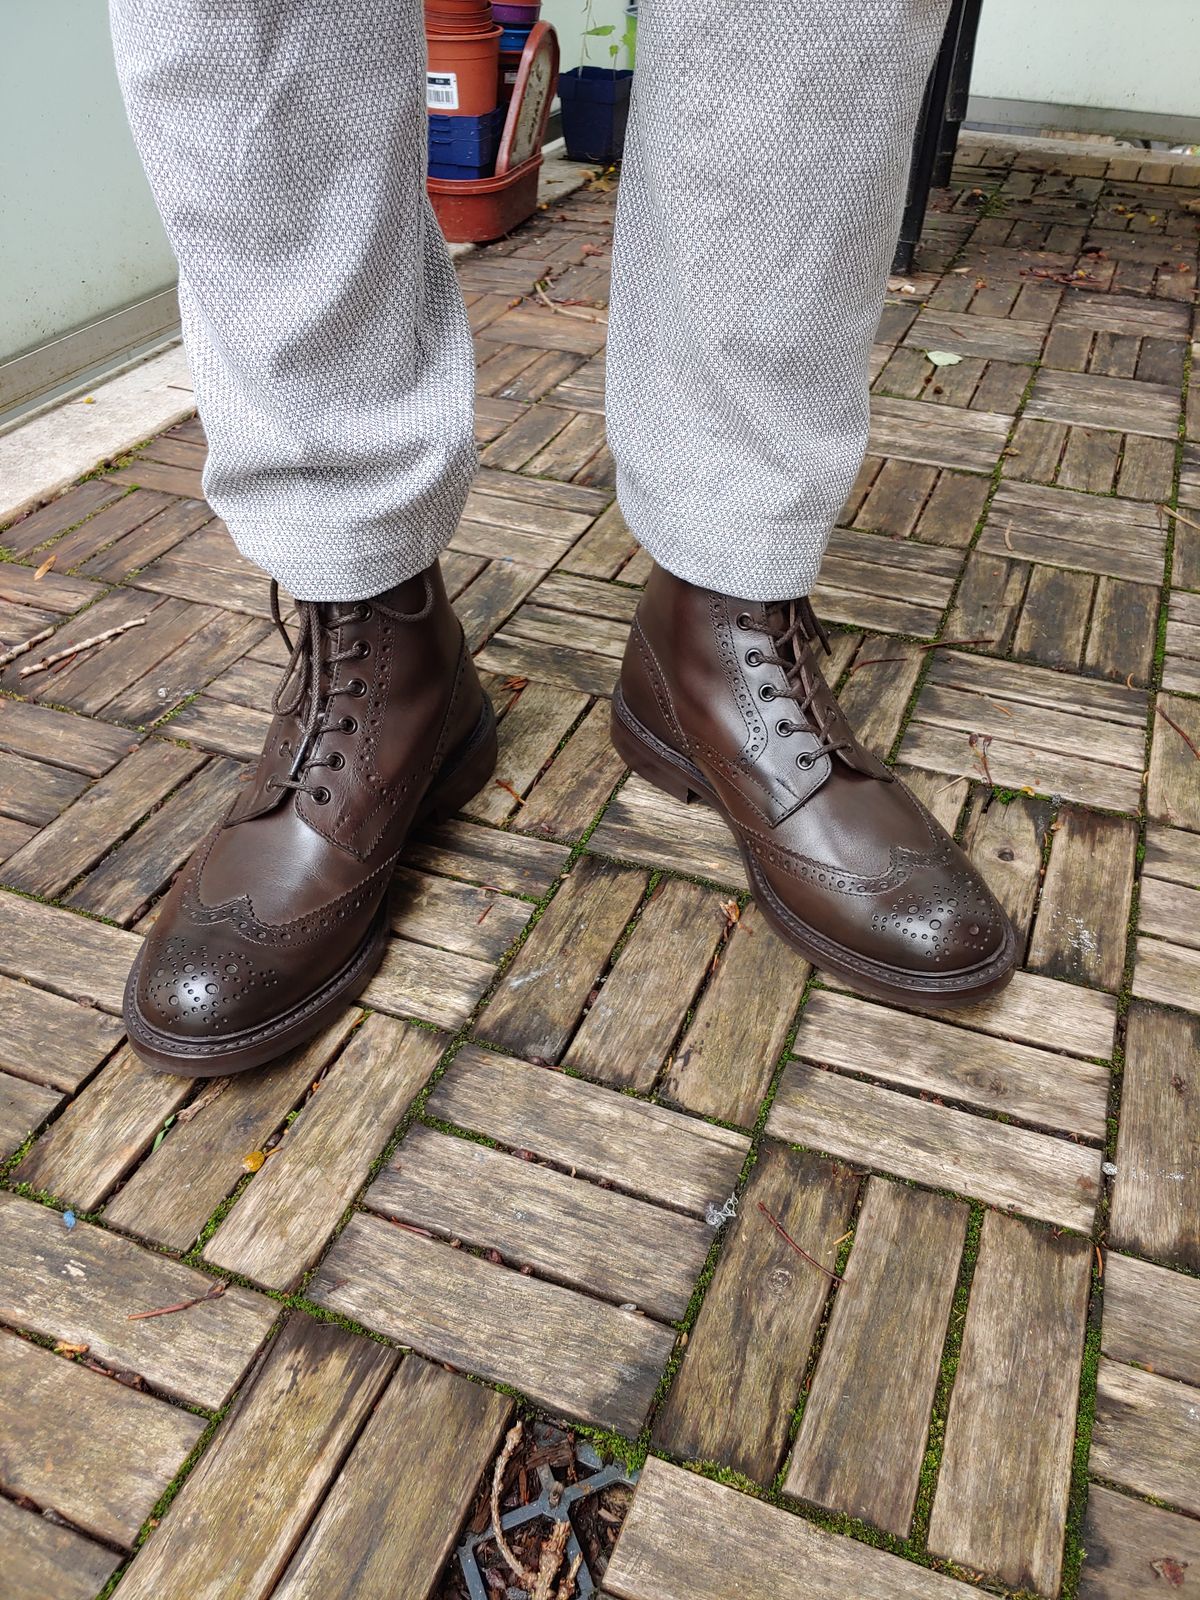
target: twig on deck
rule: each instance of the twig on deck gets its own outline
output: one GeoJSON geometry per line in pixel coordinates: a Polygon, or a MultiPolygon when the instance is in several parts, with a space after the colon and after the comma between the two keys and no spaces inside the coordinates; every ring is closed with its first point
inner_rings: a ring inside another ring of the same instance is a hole
{"type": "Polygon", "coordinates": [[[805,1260],[835,1282],[844,1283],[845,1279],[817,1260],[797,1243],[762,1201],[758,1201],[758,1208],[784,1240],[805,1260]]]}
{"type": "Polygon", "coordinates": [[[29,666],[22,668],[19,675],[23,679],[43,671],[59,662],[135,628],[146,624],[148,617],[144,616],[111,628],[48,656],[29,666]]]}
{"type": "MultiPolygon", "coordinates": [[[[971,645],[984,645],[994,643],[993,639],[971,638],[938,641],[917,646],[917,652],[926,652],[942,648],[950,648],[971,645]]],[[[854,664],[850,670],[849,676],[867,666],[892,662],[902,662],[907,658],[900,656],[890,656],[879,658],[870,658],[854,664]]]]}
{"type": "Polygon", "coordinates": [[[53,635],[56,628],[52,626],[42,630],[20,645],[11,648],[0,655],[0,669],[6,667],[13,661],[53,635]]]}
{"type": "Polygon", "coordinates": [[[1196,759],[1200,761],[1200,750],[1189,735],[1160,705],[1157,709],[1158,713],[1167,723],[1184,741],[1196,759]]]}
{"type": "Polygon", "coordinates": [[[179,1313],[205,1302],[220,1297],[226,1292],[228,1285],[226,1281],[218,1281],[204,1294],[170,1306],[127,1315],[127,1321],[142,1320],[179,1313]]]}

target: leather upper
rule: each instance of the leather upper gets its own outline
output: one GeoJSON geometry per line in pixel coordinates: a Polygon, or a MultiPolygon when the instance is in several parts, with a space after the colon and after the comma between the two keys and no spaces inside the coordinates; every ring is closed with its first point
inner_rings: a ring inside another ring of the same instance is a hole
{"type": "Polygon", "coordinates": [[[640,603],[621,674],[623,701],[646,730],[694,766],[743,845],[755,890],[782,918],[802,925],[806,938],[850,968],[868,974],[877,967],[934,981],[996,960],[1013,940],[1006,915],[962,850],[883,763],[858,743],[820,670],[816,619],[788,605],[741,600],[692,586],[656,567],[640,603]]]}
{"type": "Polygon", "coordinates": [[[473,733],[484,705],[482,691],[436,566],[373,602],[313,606],[301,623],[312,635],[281,689],[261,759],[221,825],[205,840],[164,898],[140,962],[136,1008],[145,1023],[183,1043],[271,1029],[273,1018],[302,1005],[343,968],[363,940],[386,892],[396,857],[443,760],[473,733]]]}

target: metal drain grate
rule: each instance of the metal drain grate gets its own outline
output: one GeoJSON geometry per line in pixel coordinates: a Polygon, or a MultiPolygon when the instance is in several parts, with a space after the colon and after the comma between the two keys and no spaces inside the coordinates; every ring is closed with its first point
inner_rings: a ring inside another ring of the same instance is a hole
{"type": "MultiPolygon", "coordinates": [[[[509,1533],[540,1517],[552,1522],[569,1521],[570,1508],[613,1484],[634,1485],[639,1474],[630,1473],[617,1463],[605,1465],[592,1447],[584,1440],[575,1443],[575,1462],[592,1471],[574,1484],[565,1485],[558,1480],[547,1463],[536,1468],[542,1491],[535,1501],[504,1513],[501,1518],[502,1531],[509,1533]]],[[[476,1549],[494,1541],[490,1525],[481,1532],[468,1534],[455,1553],[472,1600],[494,1600],[485,1585],[476,1557],[476,1549]]],[[[583,1556],[576,1578],[576,1595],[583,1600],[596,1594],[598,1585],[583,1556]]],[[[564,1571],[583,1553],[573,1526],[565,1552],[564,1571]]],[[[560,1435],[559,1431],[540,1423],[533,1430],[535,1441],[541,1445],[560,1435]]],[[[515,1585],[508,1589],[506,1600],[528,1600],[528,1591],[515,1585]]]]}

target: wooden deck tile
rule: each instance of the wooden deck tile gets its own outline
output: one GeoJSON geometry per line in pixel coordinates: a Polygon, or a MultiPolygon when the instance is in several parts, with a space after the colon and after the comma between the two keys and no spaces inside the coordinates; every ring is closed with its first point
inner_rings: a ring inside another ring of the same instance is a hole
{"type": "Polygon", "coordinates": [[[1006,480],[995,495],[978,547],[982,551],[1154,585],[1162,583],[1166,543],[1165,521],[1154,506],[1136,501],[1109,499],[1098,504],[1095,496],[1076,491],[1006,480]]]}
{"type": "Polygon", "coordinates": [[[288,1132],[288,1136],[255,1177],[204,1250],[205,1260],[277,1289],[291,1287],[319,1255],[375,1159],[437,1063],[445,1042],[441,1035],[373,1015],[366,1020],[288,1132]]]}
{"type": "Polygon", "coordinates": [[[510,1051],[548,1061],[558,1061],[578,1021],[589,994],[621,934],[639,904],[645,888],[645,875],[586,858],[575,868],[517,954],[477,1025],[480,1036],[510,1051]],[[550,985],[539,981],[553,973],[550,985]]]}
{"type": "Polygon", "coordinates": [[[805,1405],[785,1484],[785,1493],[874,1524],[902,1538],[907,1536],[913,1512],[968,1215],[964,1204],[871,1178],[866,1191],[842,1285],[834,1297],[830,1324],[805,1405]]]}
{"type": "Polygon", "coordinates": [[[1029,363],[1038,362],[1049,324],[1045,321],[1004,316],[960,315],[928,307],[918,315],[904,342],[921,350],[946,351],[962,355],[1029,363]]]}
{"type": "Polygon", "coordinates": [[[926,402],[883,396],[872,397],[870,451],[878,455],[985,474],[992,472],[1007,442],[1011,417],[984,411],[931,412],[926,402]]]}
{"type": "Polygon", "coordinates": [[[7,699],[0,701],[0,750],[94,778],[100,778],[137,747],[138,739],[126,729],[19,700],[7,699]]]}
{"type": "Polygon", "coordinates": [[[405,1600],[429,1600],[511,1412],[513,1404],[504,1397],[410,1356],[402,1362],[274,1593],[274,1600],[361,1600],[366,1593],[403,1595],[405,1600]]]}
{"type": "Polygon", "coordinates": [[[742,912],[718,956],[708,985],[664,1075],[660,1096],[695,1113],[744,1126],[753,1126],[769,1087],[811,971],[809,964],[771,929],[756,906],[750,905],[742,912]]]}
{"type": "Polygon", "coordinates": [[[1180,408],[1179,390],[1177,386],[1071,373],[1056,373],[1044,368],[1037,374],[1025,412],[1025,416],[1165,438],[1176,437],[1180,408]]]}
{"type": "Polygon", "coordinates": [[[768,1134],[889,1174],[932,1187],[946,1189],[1031,1217],[1082,1230],[1091,1228],[1100,1187],[1100,1153],[1069,1142],[849,1079],[808,1063],[794,1061],[785,1070],[766,1125],[768,1134]]]}
{"type": "Polygon", "coordinates": [[[611,710],[606,699],[595,702],[570,736],[565,747],[556,753],[550,766],[541,772],[512,822],[519,830],[555,838],[577,840],[609,799],[626,770],[610,739],[611,710]]]}
{"type": "Polygon", "coordinates": [[[64,1095],[54,1089],[19,1078],[7,1072],[0,1072],[0,1158],[10,1156],[61,1104],[64,1095]]]}
{"type": "Polygon", "coordinates": [[[407,939],[395,938],[390,942],[381,965],[362,995],[364,1003],[374,1009],[404,1018],[411,1018],[453,1031],[466,1022],[495,977],[493,963],[407,939]]]}
{"type": "Polygon", "coordinates": [[[1033,1048],[830,991],[816,991],[805,1007],[793,1049],[800,1057],[1039,1126],[1101,1142],[1105,1136],[1109,1070],[1045,1048],[1033,1048]]]}
{"type": "Polygon", "coordinates": [[[1070,677],[1038,667],[1021,666],[947,650],[933,663],[900,751],[901,760],[943,772],[1023,788],[1125,812],[1134,812],[1140,803],[1144,757],[1144,694],[1124,686],[1070,677]]]}
{"type": "Polygon", "coordinates": [[[126,1595],[142,1600],[225,1600],[235,1592],[241,1600],[265,1600],[334,1479],[351,1444],[372,1411],[394,1367],[397,1353],[381,1344],[295,1314],[271,1345],[265,1362],[181,1490],[168,1517],[143,1546],[121,1583],[126,1595]]]}
{"type": "Polygon", "coordinates": [[[174,744],[155,741],[145,743],[102,778],[3,865],[4,883],[29,893],[50,896],[59,895],[133,829],[140,820],[202,765],[204,756],[174,744]]]}
{"type": "Polygon", "coordinates": [[[500,722],[498,760],[494,780],[463,808],[463,814],[479,821],[502,823],[520,804],[518,797],[524,796],[588,706],[588,697],[572,690],[532,682],[520,689],[500,722]]]}
{"type": "Polygon", "coordinates": [[[851,626],[930,636],[936,632],[960,569],[960,558],[951,550],[915,542],[898,542],[872,534],[838,528],[832,536],[813,598],[822,619],[851,626]]]}
{"type": "Polygon", "coordinates": [[[517,1386],[551,1412],[638,1434],[674,1343],[674,1332],[650,1319],[492,1263],[361,1213],[353,1217],[317,1270],[309,1292],[315,1301],[402,1342],[424,1355],[494,1381],[517,1386]]]}
{"type": "Polygon", "coordinates": [[[70,489],[19,520],[3,531],[3,547],[17,557],[27,556],[41,545],[117,501],[126,491],[104,479],[92,478],[70,489]]]}
{"type": "Polygon", "coordinates": [[[1195,1335],[1200,1322],[1200,1280],[1127,1256],[1111,1252],[1105,1257],[1102,1350],[1115,1361],[1136,1363],[1166,1377],[1200,1387],[1200,1346],[1195,1335]]]}
{"type": "Polygon", "coordinates": [[[1200,1239],[1195,1220],[1200,1211],[1200,1101],[1195,1090],[1200,1077],[1200,1020],[1137,1002],[1130,1010],[1109,1235],[1114,1247],[1200,1269],[1200,1239]]]}
{"type": "Polygon", "coordinates": [[[677,801],[638,776],[631,776],[616,795],[588,840],[590,849],[625,860],[644,862],[743,890],[747,885],[736,842],[718,814],[709,807],[677,801]]]}
{"type": "Polygon", "coordinates": [[[159,1401],[7,1332],[0,1332],[0,1413],[5,1417],[5,1449],[0,1459],[0,1486],[6,1494],[52,1512],[90,1536],[127,1549],[133,1545],[140,1527],[204,1430],[204,1418],[159,1401]]]}
{"type": "Polygon", "coordinates": [[[567,862],[567,850],[559,845],[458,821],[420,830],[408,843],[403,856],[408,867],[462,879],[505,893],[538,899],[546,892],[567,862]]]}
{"type": "Polygon", "coordinates": [[[104,1209],[105,1224],[183,1252],[198,1238],[206,1223],[246,1175],[248,1156],[263,1149],[345,1043],[361,1013],[350,1009],[307,1046],[264,1069],[254,1070],[205,1086],[196,1100],[171,1125],[161,1143],[139,1164],[104,1209]]]}
{"type": "Polygon", "coordinates": [[[126,1045],[88,1084],[19,1163],[15,1177],[84,1210],[94,1210],[144,1154],[167,1119],[176,1113],[197,1088],[196,1080],[154,1073],[137,1060],[126,1045]]]}
{"type": "Polygon", "coordinates": [[[770,1596],[772,1600],[841,1600],[852,1594],[856,1600],[965,1600],[979,1591],[942,1574],[904,1562],[887,1552],[828,1531],[708,1479],[653,1458],[644,1469],[628,1516],[604,1579],[613,1600],[730,1600],[730,1596],[770,1596]]]}
{"type": "Polygon", "coordinates": [[[710,1206],[720,1206],[733,1190],[750,1143],[744,1136],[648,1102],[469,1045],[457,1055],[427,1101],[428,1114],[492,1138],[518,1151],[524,1150],[584,1176],[687,1214],[703,1217],[710,1206]]]}
{"type": "Polygon", "coordinates": [[[1189,1587],[1196,1588],[1196,1580],[1187,1574],[1200,1572],[1200,1528],[1194,1520],[1136,1500],[1094,1483],[1090,1487],[1082,1536],[1085,1558],[1078,1592],[1080,1600],[1138,1600],[1174,1590],[1185,1596],[1189,1587]]]}
{"type": "Polygon", "coordinates": [[[0,977],[0,1068],[17,1076],[64,1091],[74,1091],[118,1044],[124,1030],[115,1018],[29,985],[0,977]]]}
{"type": "Polygon", "coordinates": [[[0,1537],[5,1553],[5,1576],[11,1600],[94,1600],[121,1561],[116,1553],[11,1502],[0,1497],[0,1537]]]}
{"type": "Polygon", "coordinates": [[[837,1242],[848,1228],[859,1188],[855,1175],[813,1157],[768,1145],[761,1151],[688,1344],[681,1368],[654,1425],[654,1442],[679,1457],[711,1460],[764,1484],[771,1481],[783,1460],[792,1413],[802,1389],[805,1364],[830,1291],[830,1278],[798,1256],[759,1207],[764,1206],[807,1254],[832,1270],[837,1242]]]}
{"type": "Polygon", "coordinates": [[[141,1377],[156,1389],[186,1403],[214,1410],[223,1404],[254,1357],[275,1320],[275,1307],[267,1298],[232,1284],[217,1298],[207,1298],[213,1279],[82,1220],[68,1231],[58,1211],[11,1194],[0,1194],[0,1316],[8,1326],[85,1348],[92,1360],[141,1377]],[[158,1319],[131,1320],[142,1314],[186,1301],[197,1301],[165,1339],[158,1319]]]}
{"type": "Polygon", "coordinates": [[[1200,748],[1200,703],[1164,693],[1157,696],[1146,808],[1151,818],[1177,826],[1200,830],[1200,785],[1196,782],[1198,767],[1194,747],[1200,748]]]}
{"type": "Polygon", "coordinates": [[[1163,680],[1164,689],[1193,695],[1200,694],[1200,595],[1176,590],[1170,598],[1163,680]]]}
{"type": "Polygon", "coordinates": [[[381,1214],[480,1249],[497,1251],[512,1265],[531,1268],[539,1275],[621,1305],[631,1305],[662,1321],[681,1318],[712,1241],[711,1230],[699,1220],[679,1215],[563,1174],[546,1165],[415,1125],[366,1195],[366,1206],[381,1214]],[[622,1240],[619,1252],[612,1249],[614,1235],[622,1240]]]}
{"type": "Polygon", "coordinates": [[[137,936],[62,910],[14,895],[0,895],[0,972],[41,985],[71,999],[94,1004],[107,1013],[119,1014],[126,975],[142,941],[137,936]]]}
{"type": "Polygon", "coordinates": [[[1149,1495],[1196,1516],[1200,1513],[1200,1429],[1196,1428],[1200,1405],[1200,1388],[1103,1358],[1100,1363],[1089,1469],[1097,1476],[1144,1495],[1149,1495]]]}
{"type": "Polygon", "coordinates": [[[613,1086],[650,1091],[704,979],[727,921],[719,892],[675,880],[663,880],[642,911],[635,928],[586,1013],[563,1059],[564,1067],[613,1086]]]}
{"type": "Polygon", "coordinates": [[[994,1213],[985,1218],[929,1531],[929,1549],[1015,1586],[1051,1596],[1058,1592],[1066,1518],[1080,1360],[1092,1253],[1088,1241],[1055,1235],[994,1213]]]}
{"type": "Polygon", "coordinates": [[[1123,975],[1130,903],[1134,880],[1137,827],[1132,821],[1102,816],[1073,806],[1063,808],[1055,831],[1027,962],[1028,968],[1054,977],[1116,991],[1123,975]]]}

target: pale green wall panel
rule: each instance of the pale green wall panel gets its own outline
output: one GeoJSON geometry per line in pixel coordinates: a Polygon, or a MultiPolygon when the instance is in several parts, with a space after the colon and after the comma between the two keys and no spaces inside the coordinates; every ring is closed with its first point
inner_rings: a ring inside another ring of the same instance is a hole
{"type": "Polygon", "coordinates": [[[115,76],[105,0],[0,0],[0,362],[171,286],[176,270],[129,133],[115,76]]]}

